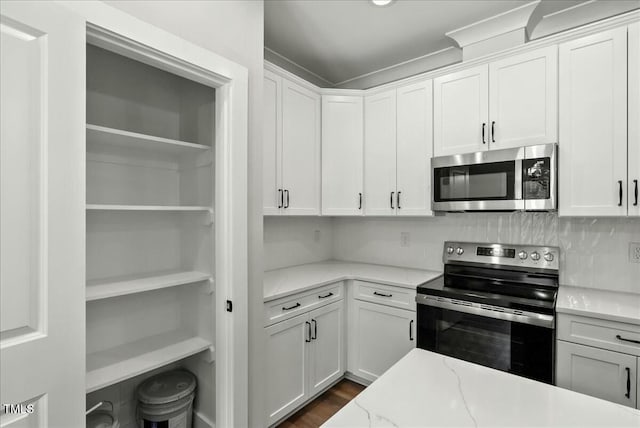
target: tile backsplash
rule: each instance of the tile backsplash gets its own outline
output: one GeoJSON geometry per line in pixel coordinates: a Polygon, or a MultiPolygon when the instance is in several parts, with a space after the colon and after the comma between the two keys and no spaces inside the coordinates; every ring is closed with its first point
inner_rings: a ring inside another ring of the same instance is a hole
{"type": "Polygon", "coordinates": [[[413,219],[336,219],[334,225],[334,257],[340,259],[397,265],[438,270],[442,269],[443,241],[451,240],[559,246],[560,250],[560,284],[636,293],[640,294],[640,263],[629,262],[629,242],[640,242],[640,219],[624,218],[559,218],[556,213],[455,213],[440,217],[413,219]],[[400,247],[400,232],[409,232],[409,247],[400,247]]]}
{"type": "Polygon", "coordinates": [[[629,262],[629,242],[640,242],[640,218],[559,218],[556,213],[454,213],[430,218],[296,218],[292,217],[266,218],[264,226],[265,263],[266,270],[329,259],[336,259],[437,270],[442,270],[443,241],[451,240],[559,246],[560,250],[561,284],[628,292],[640,294],[640,263],[629,262]],[[401,246],[401,232],[409,233],[408,246],[401,246]],[[314,241],[314,230],[320,230],[320,240],[314,241]]]}

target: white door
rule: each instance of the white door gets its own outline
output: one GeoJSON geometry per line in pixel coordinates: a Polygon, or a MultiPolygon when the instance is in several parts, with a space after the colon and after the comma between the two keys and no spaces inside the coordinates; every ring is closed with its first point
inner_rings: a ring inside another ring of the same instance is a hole
{"type": "Polygon", "coordinates": [[[282,185],[284,193],[284,199],[283,214],[304,215],[320,215],[320,95],[286,80],[282,80],[282,185]]]}
{"type": "Polygon", "coordinates": [[[363,197],[363,98],[358,96],[322,96],[322,215],[362,215],[364,202],[363,197]]]}
{"type": "Polygon", "coordinates": [[[0,31],[1,78],[0,97],[1,200],[0,227],[1,244],[0,257],[0,402],[13,406],[0,412],[0,425],[4,427],[84,427],[85,383],[85,257],[84,248],[85,196],[84,192],[85,72],[85,21],[59,5],[47,2],[1,2],[0,7],[1,20],[0,31]]]}
{"type": "Polygon", "coordinates": [[[628,31],[628,146],[628,216],[640,216],[640,23],[636,23],[629,26],[628,31]]]}
{"type": "Polygon", "coordinates": [[[365,214],[370,215],[380,216],[389,215],[395,215],[396,199],[396,90],[386,92],[366,97],[364,106],[365,120],[364,166],[365,214]]]}
{"type": "Polygon", "coordinates": [[[557,341],[557,358],[556,381],[558,386],[589,395],[632,407],[636,407],[636,389],[637,357],[630,355],[562,341],[557,341]]]}
{"type": "Polygon", "coordinates": [[[267,425],[273,424],[292,410],[305,401],[308,396],[306,377],[308,370],[307,366],[310,338],[310,324],[308,314],[304,314],[265,328],[267,338],[266,361],[266,392],[267,425]]]}
{"type": "Polygon", "coordinates": [[[627,31],[625,27],[574,40],[560,45],[559,58],[559,86],[560,90],[559,105],[559,214],[563,216],[624,216],[627,212],[627,31]]]}
{"type": "Polygon", "coordinates": [[[489,148],[498,149],[557,142],[558,110],[558,59],[557,46],[554,45],[494,62],[489,64],[489,148]]]}
{"type": "Polygon", "coordinates": [[[434,156],[440,156],[474,152],[488,149],[488,65],[481,65],[434,79],[434,156]]]}
{"type": "Polygon", "coordinates": [[[354,310],[353,319],[354,325],[352,329],[350,352],[353,350],[352,370],[354,374],[367,380],[374,381],[408,352],[415,347],[415,312],[362,301],[355,300],[353,306],[354,310]]]}
{"type": "Polygon", "coordinates": [[[343,302],[342,300],[312,311],[309,315],[312,326],[312,337],[309,368],[309,394],[313,395],[330,385],[344,375],[344,360],[345,356],[344,341],[344,317],[343,302]]]}
{"type": "Polygon", "coordinates": [[[396,163],[397,215],[419,216],[433,215],[431,208],[431,183],[430,160],[433,154],[432,101],[432,81],[428,80],[402,87],[397,90],[397,128],[396,163]]]}
{"type": "Polygon", "coordinates": [[[279,214],[283,203],[283,195],[281,171],[282,149],[282,78],[265,69],[264,73],[263,100],[263,214],[268,215],[279,214]]]}

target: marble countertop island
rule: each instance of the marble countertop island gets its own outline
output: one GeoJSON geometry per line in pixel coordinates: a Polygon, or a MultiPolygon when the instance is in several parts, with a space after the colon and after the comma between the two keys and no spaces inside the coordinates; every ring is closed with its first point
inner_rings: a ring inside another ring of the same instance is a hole
{"type": "Polygon", "coordinates": [[[419,285],[440,275],[442,272],[372,264],[338,261],[324,261],[268,271],[264,272],[264,301],[266,302],[313,288],[339,281],[354,279],[414,289],[419,285]]]}
{"type": "Polygon", "coordinates": [[[640,411],[624,406],[510,374],[420,349],[414,349],[325,423],[322,427],[475,427],[640,427],[640,411]]]}

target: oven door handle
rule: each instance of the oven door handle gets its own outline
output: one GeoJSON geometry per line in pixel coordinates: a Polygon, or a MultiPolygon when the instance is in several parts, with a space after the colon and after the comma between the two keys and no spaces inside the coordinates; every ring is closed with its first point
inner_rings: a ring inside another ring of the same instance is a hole
{"type": "Polygon", "coordinates": [[[448,299],[434,299],[422,294],[418,294],[415,299],[418,304],[430,306],[474,315],[483,316],[506,321],[543,327],[553,329],[555,328],[555,318],[553,315],[541,314],[523,311],[519,314],[488,309],[482,307],[478,304],[469,302],[465,302],[465,304],[455,303],[448,299]]]}

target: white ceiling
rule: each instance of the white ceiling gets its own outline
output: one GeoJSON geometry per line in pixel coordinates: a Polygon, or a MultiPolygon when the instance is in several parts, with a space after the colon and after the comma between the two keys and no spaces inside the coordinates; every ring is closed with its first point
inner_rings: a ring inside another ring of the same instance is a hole
{"type": "MultiPolygon", "coordinates": [[[[282,57],[323,80],[326,86],[338,86],[349,80],[416,58],[455,46],[454,42],[446,37],[445,33],[529,3],[531,0],[396,0],[390,6],[376,7],[368,0],[265,0],[265,49],[272,55],[282,57]]],[[[538,7],[542,9],[542,16],[575,6],[586,0],[544,0],[538,7]]]]}

